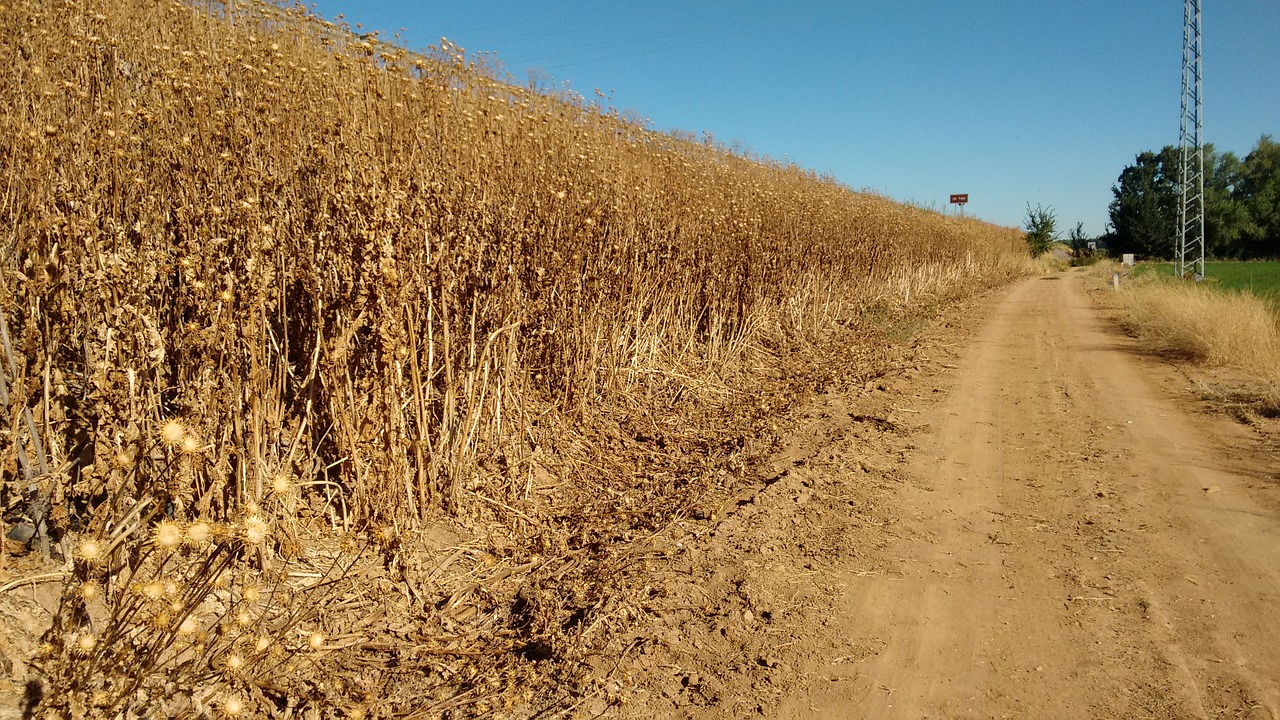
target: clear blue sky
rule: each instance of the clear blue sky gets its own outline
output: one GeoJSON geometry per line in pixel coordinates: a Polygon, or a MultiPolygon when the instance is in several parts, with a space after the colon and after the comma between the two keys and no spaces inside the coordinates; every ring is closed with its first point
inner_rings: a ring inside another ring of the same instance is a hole
{"type": "MultiPolygon", "coordinates": [[[[1112,183],[1136,153],[1178,141],[1183,3],[1176,0],[1086,0],[1082,2],[915,0],[856,2],[729,0],[633,0],[629,2],[478,0],[319,0],[319,14],[394,36],[410,49],[423,49],[444,37],[471,52],[492,51],[520,81],[535,67],[590,98],[597,87],[610,96],[613,107],[637,111],[659,128],[701,132],[832,175],[845,184],[944,209],[951,192],[969,192],[968,214],[1006,225],[1020,225],[1028,203],[1054,207],[1063,231],[1082,221],[1090,234],[1103,232],[1112,183]]],[[[1276,0],[1204,0],[1205,130],[1210,143],[1244,156],[1264,133],[1280,137],[1280,3],[1276,0]]]]}

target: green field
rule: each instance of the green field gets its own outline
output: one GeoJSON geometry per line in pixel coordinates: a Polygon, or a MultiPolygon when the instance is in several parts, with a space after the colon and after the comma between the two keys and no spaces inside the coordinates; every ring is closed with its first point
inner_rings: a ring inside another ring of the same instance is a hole
{"type": "MultiPolygon", "coordinates": [[[[1231,262],[1206,262],[1206,276],[1209,283],[1216,284],[1219,288],[1247,291],[1280,305],[1280,261],[1233,261],[1231,262]]],[[[1153,271],[1172,276],[1176,274],[1176,265],[1172,263],[1143,263],[1137,267],[1137,275],[1153,271]]]]}

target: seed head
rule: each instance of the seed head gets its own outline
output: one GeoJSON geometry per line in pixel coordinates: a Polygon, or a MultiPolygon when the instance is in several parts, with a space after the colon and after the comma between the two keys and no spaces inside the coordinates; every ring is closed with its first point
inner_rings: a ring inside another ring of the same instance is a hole
{"type": "Polygon", "coordinates": [[[134,463],[134,457],[132,452],[126,450],[118,453],[113,457],[112,462],[117,469],[126,470],[132,467],[134,463]]]}
{"type": "Polygon", "coordinates": [[[140,589],[141,594],[150,600],[154,601],[159,600],[164,597],[165,588],[164,584],[157,580],[152,580],[142,585],[140,589]]]}
{"type": "Polygon", "coordinates": [[[167,444],[174,445],[181,443],[186,434],[186,429],[179,421],[172,419],[164,423],[161,429],[161,437],[167,444]]]}
{"type": "Polygon", "coordinates": [[[184,534],[180,525],[172,520],[163,520],[156,527],[153,536],[155,544],[163,548],[170,549],[177,547],[182,542],[184,534]]]}
{"type": "Polygon", "coordinates": [[[323,648],[325,642],[325,638],[323,634],[317,631],[313,631],[308,638],[308,647],[312,650],[319,650],[323,648]]]}
{"type": "Polygon", "coordinates": [[[276,474],[272,480],[272,489],[275,494],[280,495],[286,495],[292,488],[291,478],[288,472],[281,472],[276,474]]]}
{"type": "Polygon", "coordinates": [[[251,544],[258,544],[265,540],[269,534],[269,526],[260,516],[254,515],[249,515],[244,522],[243,531],[245,540],[251,544]]]}
{"type": "Polygon", "coordinates": [[[188,454],[193,454],[199,451],[201,446],[199,441],[195,436],[188,434],[180,441],[180,448],[183,453],[188,454]]]}
{"type": "Polygon", "coordinates": [[[192,635],[197,631],[199,626],[198,623],[194,617],[189,615],[183,620],[178,629],[179,634],[184,635],[192,635]]]}
{"type": "Polygon", "coordinates": [[[256,652],[260,653],[265,651],[272,645],[272,641],[270,637],[264,635],[258,637],[255,642],[254,648],[256,652]]]}
{"type": "Polygon", "coordinates": [[[83,633],[79,633],[76,639],[76,647],[82,652],[89,652],[93,650],[96,645],[96,638],[92,633],[84,632],[83,633]]]}
{"type": "Polygon", "coordinates": [[[240,716],[244,709],[243,702],[237,697],[232,696],[227,698],[223,704],[223,711],[227,716],[234,717],[240,716]]]}
{"type": "Polygon", "coordinates": [[[100,563],[103,559],[103,548],[100,542],[94,538],[87,538],[80,541],[77,547],[77,553],[82,560],[89,564],[94,565],[100,563]]]}
{"type": "Polygon", "coordinates": [[[199,545],[208,541],[212,533],[212,526],[206,521],[201,520],[190,523],[187,527],[185,533],[186,542],[191,545],[199,545]]]}
{"type": "Polygon", "coordinates": [[[86,601],[91,601],[100,597],[102,588],[100,583],[94,580],[88,580],[81,584],[78,591],[82,599],[86,601]]]}

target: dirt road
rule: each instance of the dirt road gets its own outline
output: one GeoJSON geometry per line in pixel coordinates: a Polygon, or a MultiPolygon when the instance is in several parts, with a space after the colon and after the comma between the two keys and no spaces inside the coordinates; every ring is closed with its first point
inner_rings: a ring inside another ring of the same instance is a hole
{"type": "Polygon", "coordinates": [[[1280,718],[1280,530],[1274,458],[1260,457],[1246,426],[1198,410],[1181,375],[1146,356],[1099,319],[1077,276],[1060,275],[1026,280],[1004,295],[956,364],[947,398],[921,414],[927,426],[907,459],[909,480],[897,492],[903,515],[895,540],[880,553],[889,560],[884,573],[855,573],[859,563],[848,563],[826,632],[835,638],[830,651],[808,661],[800,686],[783,697],[775,713],[782,717],[1245,717],[1280,718]]]}

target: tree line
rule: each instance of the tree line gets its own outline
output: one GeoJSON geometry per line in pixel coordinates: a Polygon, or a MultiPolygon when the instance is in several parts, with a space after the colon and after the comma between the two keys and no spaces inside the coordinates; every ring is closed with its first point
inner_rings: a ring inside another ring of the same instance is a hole
{"type": "MultiPolygon", "coordinates": [[[[1204,148],[1205,182],[1205,224],[1206,254],[1212,258],[1229,259],[1280,258],[1280,145],[1265,134],[1243,159],[1230,152],[1218,152],[1211,144],[1204,148]]],[[[1131,253],[1146,259],[1171,259],[1175,253],[1178,230],[1180,197],[1180,152],[1176,146],[1167,146],[1158,152],[1147,151],[1138,154],[1134,163],[1124,168],[1112,189],[1113,199],[1109,206],[1110,228],[1101,239],[1112,254],[1131,253]]]]}

